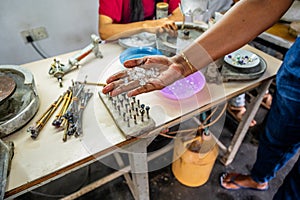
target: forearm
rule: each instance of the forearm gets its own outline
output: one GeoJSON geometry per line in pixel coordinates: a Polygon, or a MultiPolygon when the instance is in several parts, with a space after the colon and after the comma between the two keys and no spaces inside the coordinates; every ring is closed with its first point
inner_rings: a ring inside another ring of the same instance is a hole
{"type": "Polygon", "coordinates": [[[172,20],[176,22],[182,22],[183,20],[183,15],[180,10],[179,8],[180,7],[176,8],[168,18],[168,19],[172,20]]]}
{"type": "Polygon", "coordinates": [[[99,26],[99,34],[102,39],[107,40],[113,40],[118,39],[124,37],[128,37],[134,34],[145,31],[147,26],[149,29],[149,25],[150,23],[146,21],[140,21],[142,22],[137,22],[126,24],[112,24],[114,23],[109,24],[105,24],[99,26]]]}
{"type": "Polygon", "coordinates": [[[242,0],[227,12],[221,20],[197,39],[193,45],[184,50],[184,53],[192,64],[194,66],[198,69],[204,67],[211,62],[241,47],[253,39],[259,34],[275,23],[285,12],[289,7],[293,0],[242,0]]]}
{"type": "MultiPolygon", "coordinates": [[[[109,18],[105,16],[99,16],[99,34],[101,38],[101,39],[108,40],[115,40],[124,37],[128,37],[141,32],[145,32],[156,33],[158,29],[171,22],[170,18],[172,17],[155,20],[149,20],[124,24],[117,24],[110,22],[112,21],[107,19],[109,18]],[[105,23],[103,23],[104,20],[105,23]]],[[[182,15],[181,17],[179,12],[175,12],[172,19],[175,21],[175,19],[178,21],[182,20],[182,15]]]]}

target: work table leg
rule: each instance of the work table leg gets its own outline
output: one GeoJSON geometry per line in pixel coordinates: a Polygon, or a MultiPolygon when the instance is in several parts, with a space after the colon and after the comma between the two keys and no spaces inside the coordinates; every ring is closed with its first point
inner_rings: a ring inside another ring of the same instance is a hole
{"type": "Polygon", "coordinates": [[[257,112],[265,94],[269,88],[270,85],[273,79],[266,81],[259,86],[257,90],[258,91],[258,95],[251,101],[243,118],[239,124],[232,140],[230,145],[224,155],[222,159],[222,163],[227,166],[228,165],[232,162],[247,132],[250,124],[252,120],[255,116],[257,112]]]}
{"type": "Polygon", "coordinates": [[[129,153],[129,160],[131,168],[132,178],[135,193],[134,195],[136,200],[148,200],[149,198],[149,189],[148,172],[147,151],[147,140],[145,139],[141,139],[143,140],[138,141],[138,143],[130,147],[130,151],[133,153],[129,153]]]}

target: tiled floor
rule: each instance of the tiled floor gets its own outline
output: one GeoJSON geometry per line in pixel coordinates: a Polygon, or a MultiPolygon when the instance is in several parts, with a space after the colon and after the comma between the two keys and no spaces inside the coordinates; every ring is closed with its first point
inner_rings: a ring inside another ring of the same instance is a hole
{"type": "MultiPolygon", "coordinates": [[[[278,174],[276,178],[271,181],[269,190],[263,192],[261,191],[246,190],[230,191],[221,188],[219,184],[219,176],[221,172],[228,171],[235,171],[245,173],[249,172],[255,160],[257,145],[257,135],[263,127],[263,120],[268,111],[262,107],[257,114],[256,119],[259,124],[255,127],[250,129],[235,159],[229,166],[225,166],[217,159],[211,173],[208,181],[202,186],[193,188],[183,185],[177,181],[172,172],[171,168],[171,164],[161,169],[149,173],[150,196],[151,200],[169,200],[173,199],[198,200],[198,199],[205,200],[270,200],[282,182],[283,178],[291,167],[293,160],[282,170],[278,174]]],[[[100,162],[96,162],[86,167],[37,189],[35,191],[29,192],[16,199],[58,199],[75,191],[85,185],[98,179],[113,171],[113,169],[107,167],[100,162]]],[[[133,198],[125,180],[122,176],[78,198],[83,200],[87,199],[116,200],[131,200],[133,198]]],[[[226,122],[221,135],[221,139],[225,144],[233,135],[236,125],[230,117],[226,117],[226,122]]],[[[150,162],[154,165],[163,162],[169,163],[172,159],[172,151],[171,151],[150,162]]],[[[156,140],[156,145],[168,143],[172,140],[166,139],[156,140]]],[[[188,126],[192,122],[187,122],[188,126]]]]}

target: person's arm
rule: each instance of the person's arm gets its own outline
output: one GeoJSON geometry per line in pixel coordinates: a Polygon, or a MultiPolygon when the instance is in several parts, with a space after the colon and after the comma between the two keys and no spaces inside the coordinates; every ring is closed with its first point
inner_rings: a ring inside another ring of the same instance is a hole
{"type": "Polygon", "coordinates": [[[128,96],[132,96],[151,91],[161,89],[166,86],[183,77],[187,76],[200,69],[206,66],[213,61],[241,47],[279,20],[281,16],[285,13],[292,3],[292,0],[241,0],[226,13],[220,21],[207,31],[197,38],[193,44],[188,47],[181,53],[171,58],[163,57],[146,57],[139,59],[130,60],[124,63],[124,67],[132,68],[137,66],[145,68],[155,67],[160,69],[160,76],[152,79],[142,86],[137,84],[133,79],[130,83],[125,85],[122,81],[123,78],[127,76],[127,72],[121,72],[111,76],[107,80],[108,85],[102,89],[103,93],[109,93],[114,96],[127,91],[128,96]]]}
{"type": "Polygon", "coordinates": [[[172,20],[176,22],[182,22],[183,20],[183,15],[179,7],[177,7],[168,18],[170,20],[172,20]]]}
{"type": "Polygon", "coordinates": [[[217,59],[241,47],[256,37],[262,32],[267,29],[280,19],[281,16],[285,13],[292,3],[292,0],[241,0],[232,7],[223,17],[223,18],[210,29],[200,36],[193,45],[186,49],[183,52],[192,65],[199,69],[203,68],[212,61],[217,59]]]}
{"type": "Polygon", "coordinates": [[[123,37],[127,37],[137,33],[144,32],[156,33],[156,32],[164,30],[165,31],[176,31],[177,27],[175,26],[174,21],[182,21],[183,17],[181,13],[179,8],[176,8],[168,18],[165,18],[157,20],[147,20],[143,21],[124,24],[121,24],[113,23],[113,21],[110,17],[103,15],[100,14],[98,20],[98,29],[101,39],[106,40],[113,40],[118,39],[123,37]]]}

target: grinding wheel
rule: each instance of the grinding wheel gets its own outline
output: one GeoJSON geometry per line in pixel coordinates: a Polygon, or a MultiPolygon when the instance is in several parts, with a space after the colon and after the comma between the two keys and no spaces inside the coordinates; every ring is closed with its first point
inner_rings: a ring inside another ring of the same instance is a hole
{"type": "Polygon", "coordinates": [[[0,105],[8,98],[13,94],[16,88],[16,84],[13,78],[12,78],[8,76],[0,76],[0,105]]]}
{"type": "Polygon", "coordinates": [[[39,107],[39,100],[35,86],[33,74],[28,70],[20,66],[14,65],[0,65],[0,139],[18,130],[29,122],[33,117],[36,113],[39,107]]]}

